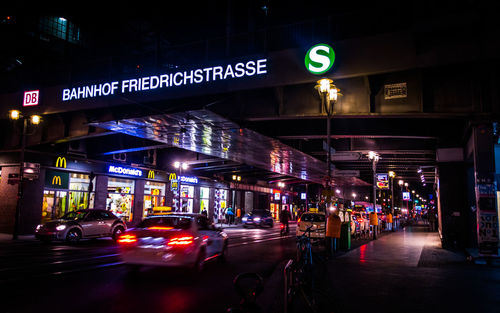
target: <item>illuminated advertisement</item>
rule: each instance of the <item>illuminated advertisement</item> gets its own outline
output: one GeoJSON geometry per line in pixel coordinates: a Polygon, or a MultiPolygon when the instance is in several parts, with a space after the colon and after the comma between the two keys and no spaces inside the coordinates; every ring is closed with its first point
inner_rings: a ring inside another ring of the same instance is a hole
{"type": "Polygon", "coordinates": [[[229,64],[174,72],[136,78],[124,79],[120,81],[111,81],[98,84],[86,85],[70,88],[62,89],[62,101],[68,101],[123,94],[163,89],[191,85],[202,84],[217,81],[222,81],[267,74],[267,58],[229,64]]]}
{"type": "Polygon", "coordinates": [[[386,173],[382,173],[380,174],[376,174],[376,180],[377,188],[380,189],[388,189],[389,187],[388,174],[386,173]]]}
{"type": "Polygon", "coordinates": [[[179,176],[180,181],[183,183],[199,184],[198,183],[198,178],[193,176],[179,176]]]}
{"type": "Polygon", "coordinates": [[[403,200],[408,201],[410,200],[410,192],[403,192],[403,200]]]}

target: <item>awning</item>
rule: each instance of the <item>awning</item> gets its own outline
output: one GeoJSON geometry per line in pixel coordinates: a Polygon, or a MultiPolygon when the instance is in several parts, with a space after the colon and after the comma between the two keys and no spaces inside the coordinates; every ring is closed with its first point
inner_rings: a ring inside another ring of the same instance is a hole
{"type": "MultiPolygon", "coordinates": [[[[211,156],[246,164],[269,171],[297,178],[306,181],[323,184],[326,179],[326,163],[270,137],[265,136],[249,129],[243,128],[231,121],[208,110],[191,111],[132,118],[113,121],[91,123],[92,125],[113,131],[156,141],[172,146],[211,156]]],[[[355,177],[344,177],[335,179],[335,184],[364,185],[369,185],[365,182],[355,177]]]]}

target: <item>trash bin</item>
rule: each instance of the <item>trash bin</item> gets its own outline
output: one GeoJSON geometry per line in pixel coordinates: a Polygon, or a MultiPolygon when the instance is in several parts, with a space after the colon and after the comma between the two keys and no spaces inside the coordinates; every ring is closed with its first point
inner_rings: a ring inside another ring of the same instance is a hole
{"type": "Polygon", "coordinates": [[[351,242],[350,223],[348,222],[343,222],[341,225],[341,231],[339,243],[339,248],[342,249],[347,249],[347,250],[351,248],[351,242]]]}

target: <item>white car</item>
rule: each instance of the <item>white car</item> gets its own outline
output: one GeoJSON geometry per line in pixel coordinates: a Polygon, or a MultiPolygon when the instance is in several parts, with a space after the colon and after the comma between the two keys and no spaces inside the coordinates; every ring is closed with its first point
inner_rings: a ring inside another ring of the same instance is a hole
{"type": "Polygon", "coordinates": [[[149,217],[145,219],[134,228],[130,229],[119,237],[120,254],[124,263],[136,268],[141,265],[176,267],[190,267],[199,272],[203,269],[204,263],[209,260],[217,258],[223,261],[227,248],[227,235],[208,221],[207,217],[201,214],[183,213],[174,213],[166,215],[149,217]]]}
{"type": "Polygon", "coordinates": [[[313,225],[310,230],[310,234],[306,234],[311,238],[324,239],[326,235],[326,218],[324,213],[304,212],[300,217],[297,222],[296,232],[296,236],[298,237],[303,235],[309,227],[313,225]]]}

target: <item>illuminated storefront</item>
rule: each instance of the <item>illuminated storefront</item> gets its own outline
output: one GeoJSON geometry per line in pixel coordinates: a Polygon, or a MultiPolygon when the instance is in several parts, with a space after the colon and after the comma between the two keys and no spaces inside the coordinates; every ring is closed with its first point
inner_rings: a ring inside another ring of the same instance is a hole
{"type": "Polygon", "coordinates": [[[157,182],[150,181],[146,181],[144,188],[144,203],[143,218],[144,218],[151,214],[153,208],[158,207],[165,206],[165,200],[166,184],[157,182]]]}
{"type": "Polygon", "coordinates": [[[69,212],[81,209],[89,209],[93,208],[94,202],[94,188],[89,193],[90,177],[88,174],[76,173],[72,173],[56,170],[46,170],[45,183],[43,192],[42,213],[42,221],[59,218],[69,212]]]}
{"type": "Polygon", "coordinates": [[[109,177],[108,182],[108,189],[107,187],[108,194],[106,202],[106,209],[110,211],[127,222],[131,222],[133,217],[132,214],[133,210],[134,196],[134,189],[135,181],[131,179],[125,179],[119,178],[109,177]]]}

